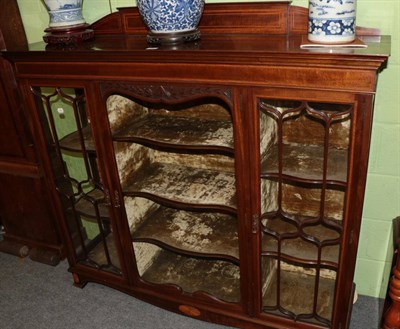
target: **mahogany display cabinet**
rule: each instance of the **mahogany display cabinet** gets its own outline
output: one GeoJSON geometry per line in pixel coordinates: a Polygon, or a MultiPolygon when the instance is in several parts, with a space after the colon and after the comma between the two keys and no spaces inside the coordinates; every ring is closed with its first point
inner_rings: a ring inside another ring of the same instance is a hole
{"type": "MultiPolygon", "coordinates": [[[[30,256],[33,260],[52,265],[58,264],[61,258],[65,258],[62,240],[55,209],[50,201],[50,196],[53,192],[49,190],[46,180],[46,175],[41,164],[41,160],[30,132],[28,120],[11,64],[0,55],[0,200],[0,222],[4,227],[4,234],[3,239],[0,243],[0,251],[6,252],[20,256],[30,256]]],[[[0,0],[0,49],[28,49],[28,45],[18,7],[17,1],[11,0],[0,0]]]]}
{"type": "Polygon", "coordinates": [[[199,42],[176,45],[151,46],[146,43],[146,31],[136,8],[124,8],[94,23],[95,39],[78,45],[48,46],[42,43],[31,45],[29,50],[9,50],[3,54],[13,65],[29,114],[32,134],[40,149],[53,191],[52,200],[61,209],[71,271],[75,285],[83,286],[90,281],[104,284],[166,309],[202,320],[245,328],[348,328],[354,291],[353,280],[366,179],[374,98],[378,74],[386,65],[390,48],[390,37],[365,35],[369,30],[359,30],[359,37],[368,47],[359,49],[301,49],[307,30],[307,9],[291,6],[289,2],[206,5],[200,26],[202,37],[199,42]]]}

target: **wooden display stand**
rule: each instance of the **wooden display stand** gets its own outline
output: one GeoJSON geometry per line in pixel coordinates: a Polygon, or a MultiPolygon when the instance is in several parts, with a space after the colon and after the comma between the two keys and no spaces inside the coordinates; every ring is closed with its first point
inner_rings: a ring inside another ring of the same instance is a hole
{"type": "Polygon", "coordinates": [[[47,43],[53,45],[68,45],[75,44],[90,40],[94,37],[94,31],[89,28],[89,24],[86,23],[84,24],[60,28],[49,28],[45,29],[46,34],[43,36],[43,40],[47,43]]]}
{"type": "Polygon", "coordinates": [[[124,8],[92,24],[96,39],[64,51],[35,46],[34,50],[11,50],[1,53],[14,67],[29,115],[32,133],[53,191],[51,202],[63,211],[63,232],[68,242],[68,258],[75,285],[82,287],[88,282],[102,283],[169,310],[202,320],[245,328],[348,329],[354,290],[353,280],[366,179],[374,97],[378,73],[385,68],[390,50],[390,38],[362,36],[367,48],[329,51],[300,49],[300,45],[307,32],[307,9],[292,6],[287,2],[206,5],[199,29],[203,35],[200,41],[178,45],[149,46],[146,39],[147,32],[136,8],[124,8]],[[72,125],[60,129],[54,104],[64,102],[65,116],[73,118],[72,125]],[[80,162],[80,171],[67,164],[71,157],[80,162]]]}

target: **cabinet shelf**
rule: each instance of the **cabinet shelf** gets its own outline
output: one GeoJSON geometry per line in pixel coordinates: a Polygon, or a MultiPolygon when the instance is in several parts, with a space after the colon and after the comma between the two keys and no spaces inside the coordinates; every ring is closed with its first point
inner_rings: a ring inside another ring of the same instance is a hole
{"type": "Polygon", "coordinates": [[[294,239],[286,239],[281,242],[281,254],[278,253],[278,241],[270,237],[263,237],[263,255],[275,257],[290,262],[294,262],[298,264],[311,265],[316,265],[320,263],[321,267],[337,270],[338,266],[339,251],[340,249],[338,245],[325,247],[322,250],[321,261],[318,263],[318,252],[316,248],[300,238],[294,239]]]}
{"type": "Polygon", "coordinates": [[[340,247],[340,233],[332,229],[327,228],[321,225],[303,227],[304,234],[298,231],[295,225],[279,219],[269,220],[263,225],[264,229],[273,232],[272,234],[264,233],[262,245],[262,249],[263,255],[275,257],[279,257],[288,261],[306,264],[320,264],[324,267],[337,270],[338,266],[340,247]],[[322,245],[321,256],[320,262],[318,262],[318,247],[316,244],[306,240],[305,238],[301,238],[302,235],[317,242],[322,245]],[[278,237],[281,238],[280,255],[278,252],[278,237]]]}
{"type": "MultiPolygon", "coordinates": [[[[299,145],[286,145],[282,146],[283,150],[282,161],[283,163],[282,174],[289,179],[318,182],[322,182],[323,178],[323,172],[324,150],[323,146],[299,145]]],[[[347,178],[348,150],[344,149],[338,149],[330,148],[328,153],[327,180],[341,186],[346,186],[347,178]]],[[[263,178],[278,177],[279,173],[279,157],[278,146],[276,145],[270,149],[267,156],[263,159],[261,166],[261,175],[263,178]]]]}
{"type": "MultiPolygon", "coordinates": [[[[71,133],[62,138],[59,142],[60,148],[68,151],[77,152],[81,152],[82,150],[79,132],[75,131],[71,133]]],[[[88,125],[82,129],[82,133],[84,141],[85,148],[87,152],[94,153],[96,152],[91,132],[90,126],[88,125]]]]}
{"type": "Polygon", "coordinates": [[[82,262],[89,264],[89,266],[93,266],[99,269],[112,272],[119,275],[121,274],[118,253],[114,240],[113,234],[107,234],[109,235],[105,238],[105,242],[100,239],[100,240],[88,253],[87,259],[82,262]],[[109,255],[110,262],[109,263],[106,254],[105,249],[106,247],[109,255]]]}
{"type": "Polygon", "coordinates": [[[131,235],[134,242],[147,242],[156,244],[170,249],[189,254],[229,259],[237,263],[239,262],[239,251],[236,218],[230,215],[215,213],[190,212],[163,207],[160,207],[148,215],[141,226],[131,235]]]}
{"type": "Polygon", "coordinates": [[[75,210],[80,214],[86,217],[96,219],[97,217],[96,209],[95,203],[97,203],[99,217],[103,219],[109,219],[109,211],[108,207],[104,202],[104,192],[99,189],[93,189],[93,190],[85,194],[85,196],[81,196],[77,201],[75,205],[75,210]]]}
{"type": "Polygon", "coordinates": [[[238,266],[228,262],[219,260],[210,260],[193,258],[179,255],[163,250],[143,275],[142,277],[145,281],[156,284],[170,284],[178,286],[184,291],[188,293],[204,292],[226,302],[240,302],[240,272],[238,266]]]}
{"type": "Polygon", "coordinates": [[[127,179],[123,189],[124,195],[147,197],[155,196],[159,198],[177,203],[185,204],[195,208],[210,208],[224,210],[232,213],[236,213],[235,178],[234,173],[224,172],[214,170],[200,169],[191,167],[177,166],[173,164],[155,163],[146,166],[127,179]]]}
{"type": "Polygon", "coordinates": [[[277,303],[278,282],[277,273],[275,273],[274,277],[263,296],[264,311],[269,312],[274,312],[278,314],[283,315],[278,309],[279,306],[290,312],[289,316],[303,321],[329,324],[331,320],[335,293],[335,280],[319,277],[319,289],[317,301],[316,313],[320,320],[317,320],[313,312],[314,296],[316,277],[314,276],[299,272],[280,271],[280,286],[285,288],[280,290],[279,305],[277,303]],[[304,315],[314,315],[312,318],[307,319],[304,315]]]}
{"type": "Polygon", "coordinates": [[[177,148],[191,149],[220,150],[233,155],[233,129],[231,121],[217,120],[211,120],[203,118],[171,116],[153,114],[149,114],[127,125],[122,129],[115,133],[113,137],[115,141],[137,142],[138,143],[166,146],[177,148]]]}

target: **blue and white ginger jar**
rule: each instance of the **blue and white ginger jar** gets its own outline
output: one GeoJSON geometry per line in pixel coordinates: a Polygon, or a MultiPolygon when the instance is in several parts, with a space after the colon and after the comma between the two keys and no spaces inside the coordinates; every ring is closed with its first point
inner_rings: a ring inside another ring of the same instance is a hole
{"type": "Polygon", "coordinates": [[[152,33],[170,33],[189,32],[197,29],[204,7],[204,0],[137,0],[137,5],[140,13],[146,25],[152,33]]]}
{"type": "Polygon", "coordinates": [[[334,44],[341,43],[348,43],[353,41],[356,36],[355,32],[356,26],[356,0],[309,0],[309,27],[308,38],[311,42],[322,43],[330,43],[334,44]]]}
{"type": "Polygon", "coordinates": [[[82,12],[82,4],[83,0],[43,0],[48,10],[50,18],[49,28],[63,28],[77,25],[81,25],[86,23],[83,17],[82,12]]]}

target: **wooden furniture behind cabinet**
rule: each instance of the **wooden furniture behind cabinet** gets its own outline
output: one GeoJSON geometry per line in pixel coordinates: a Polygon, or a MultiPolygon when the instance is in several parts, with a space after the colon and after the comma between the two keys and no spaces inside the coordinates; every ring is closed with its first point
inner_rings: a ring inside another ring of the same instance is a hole
{"type": "MultiPolygon", "coordinates": [[[[4,251],[21,256],[29,255],[34,260],[53,265],[57,265],[63,256],[63,246],[59,229],[56,220],[55,210],[50,202],[50,196],[42,168],[28,127],[29,125],[11,64],[0,56],[0,183],[0,220],[5,229],[4,239],[0,244],[0,251],[4,251]]],[[[0,49],[28,49],[27,42],[18,8],[17,1],[12,0],[0,0],[0,49]]]]}
{"type": "Polygon", "coordinates": [[[393,220],[393,253],[392,270],[389,281],[388,288],[386,296],[384,308],[383,309],[381,325],[383,329],[400,329],[400,259],[399,255],[400,251],[400,217],[398,217],[393,220]]]}
{"type": "Polygon", "coordinates": [[[53,201],[64,209],[63,229],[68,241],[68,255],[75,284],[82,287],[89,281],[102,283],[169,310],[208,321],[246,328],[347,328],[354,294],[353,279],[365,186],[375,88],[379,71],[385,67],[390,47],[389,37],[362,38],[368,47],[364,49],[304,50],[299,47],[307,31],[307,8],[292,7],[288,2],[207,5],[200,26],[201,42],[171,46],[149,47],[146,42],[146,31],[135,8],[121,9],[93,24],[96,36],[94,41],[63,49],[36,44],[29,50],[10,50],[2,54],[13,64],[29,112],[35,142],[42,146],[40,151],[54,191],[53,201]],[[59,112],[70,122],[64,125],[59,112]]]}

